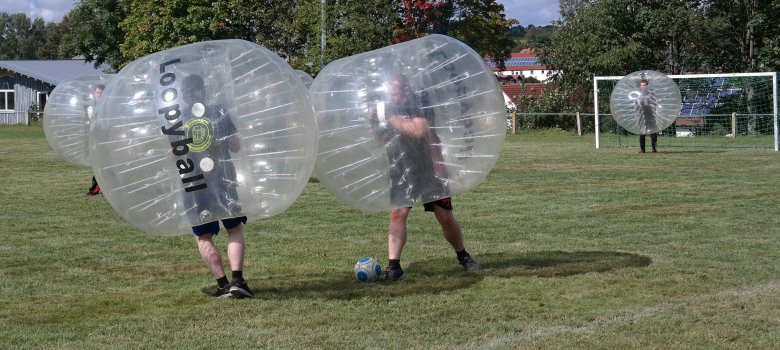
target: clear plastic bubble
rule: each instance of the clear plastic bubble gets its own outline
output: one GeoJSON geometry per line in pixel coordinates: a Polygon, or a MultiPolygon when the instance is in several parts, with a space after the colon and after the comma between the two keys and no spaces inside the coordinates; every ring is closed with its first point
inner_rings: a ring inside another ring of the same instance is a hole
{"type": "Polygon", "coordinates": [[[94,114],[96,103],[105,87],[113,77],[113,74],[83,76],[60,83],[50,94],[44,109],[43,126],[46,139],[50,146],[60,158],[71,163],[81,165],[89,165],[88,140],[88,134],[90,123],[94,114]]]}
{"type": "Polygon", "coordinates": [[[495,77],[479,54],[458,40],[442,35],[430,35],[422,38],[334,61],[325,67],[317,76],[309,91],[316,114],[319,131],[319,152],[316,162],[315,172],[323,185],[338,198],[354,208],[366,211],[380,211],[434,201],[470,190],[482,182],[494,165],[502,148],[506,130],[506,110],[502,93],[495,77]]]}
{"type": "Polygon", "coordinates": [[[618,124],[631,133],[643,135],[656,133],[670,126],[679,115],[681,106],[681,94],[679,88],[673,80],[660,72],[647,70],[634,72],[620,79],[616,85],[610,97],[610,107],[612,115],[618,124]]]}
{"type": "Polygon", "coordinates": [[[296,73],[306,88],[307,89],[309,89],[311,85],[314,80],[309,74],[304,71],[300,70],[295,70],[296,73]]]}
{"type": "Polygon", "coordinates": [[[196,43],[159,52],[134,61],[119,72],[103,94],[97,109],[97,118],[92,124],[89,140],[93,170],[104,194],[114,209],[129,222],[148,233],[159,235],[188,234],[193,226],[222,219],[244,216],[250,221],[282,212],[291,205],[306,185],[316,156],[316,123],[307,92],[291,67],[272,52],[258,45],[243,40],[223,40],[196,43]]]}

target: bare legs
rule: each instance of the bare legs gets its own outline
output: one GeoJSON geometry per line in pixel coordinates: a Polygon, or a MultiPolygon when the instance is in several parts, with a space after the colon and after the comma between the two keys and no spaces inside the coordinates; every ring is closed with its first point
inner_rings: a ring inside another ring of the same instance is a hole
{"type": "MultiPolygon", "coordinates": [[[[389,259],[394,260],[400,259],[407,238],[407,219],[411,208],[396,208],[391,210],[390,215],[390,221],[388,231],[388,255],[389,259]]],[[[434,206],[434,214],[442,229],[443,235],[455,251],[463,251],[464,245],[461,229],[459,224],[451,211],[442,208],[438,206],[434,206]]]]}
{"type": "MultiPolygon", "coordinates": [[[[211,273],[217,279],[224,277],[225,273],[221,256],[214,242],[211,234],[204,234],[200,236],[196,236],[196,240],[201,257],[211,273]]],[[[227,231],[228,235],[228,257],[230,262],[231,270],[236,271],[242,271],[243,267],[245,247],[243,228],[243,223],[227,231]]]]}

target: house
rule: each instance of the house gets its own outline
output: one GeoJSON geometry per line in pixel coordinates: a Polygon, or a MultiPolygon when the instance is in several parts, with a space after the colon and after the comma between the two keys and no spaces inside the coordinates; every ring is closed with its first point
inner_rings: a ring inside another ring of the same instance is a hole
{"type": "Polygon", "coordinates": [[[519,83],[512,83],[500,82],[499,84],[503,92],[513,101],[517,100],[521,96],[530,97],[534,99],[538,98],[542,93],[544,89],[548,87],[548,85],[543,83],[527,83],[523,84],[519,83]]]}
{"type": "Polygon", "coordinates": [[[28,124],[30,107],[35,106],[42,110],[50,93],[59,83],[83,76],[104,74],[103,69],[94,68],[94,64],[82,59],[71,59],[69,60],[0,60],[0,124],[28,124]]]}
{"type": "Polygon", "coordinates": [[[544,65],[539,64],[537,58],[531,49],[524,49],[519,52],[512,53],[509,59],[505,61],[505,66],[506,70],[499,71],[492,59],[487,58],[486,62],[491,70],[500,78],[510,78],[515,81],[521,81],[525,78],[533,78],[540,82],[544,82],[549,78],[551,71],[544,65]]]}
{"type": "Polygon", "coordinates": [[[534,98],[538,98],[542,92],[548,85],[543,83],[549,78],[550,72],[546,66],[538,64],[537,58],[530,49],[524,49],[519,52],[510,54],[512,55],[505,63],[506,70],[499,71],[494,61],[490,58],[486,58],[486,62],[491,70],[497,77],[502,91],[513,101],[517,100],[519,96],[524,96],[534,98]],[[521,83],[528,78],[533,78],[535,82],[521,83]]]}

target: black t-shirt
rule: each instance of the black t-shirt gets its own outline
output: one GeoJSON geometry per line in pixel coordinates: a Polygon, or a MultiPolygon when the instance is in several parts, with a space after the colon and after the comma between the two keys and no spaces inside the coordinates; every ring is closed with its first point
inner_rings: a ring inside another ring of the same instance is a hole
{"type": "Polygon", "coordinates": [[[229,146],[230,139],[238,137],[236,128],[226,110],[219,106],[208,106],[201,117],[193,116],[190,110],[182,111],[182,116],[186,137],[191,137],[194,141],[188,145],[189,149],[188,158],[192,160],[196,168],[204,177],[207,188],[197,191],[185,192],[185,202],[190,218],[195,220],[195,225],[211,222],[218,219],[243,216],[236,188],[237,184],[236,172],[229,146]]]}
{"type": "MultiPolygon", "coordinates": [[[[391,203],[398,205],[409,205],[415,202],[420,197],[441,197],[446,193],[445,178],[447,174],[437,173],[434,158],[434,151],[439,149],[439,140],[433,128],[434,124],[433,116],[424,116],[415,99],[409,99],[406,103],[399,105],[387,104],[386,109],[386,118],[398,118],[411,119],[417,117],[425,118],[429,126],[427,137],[420,138],[404,135],[390,125],[380,131],[380,136],[384,142],[386,152],[390,166],[389,173],[391,180],[391,203]]],[[[437,159],[442,157],[439,150],[437,159]]]]}

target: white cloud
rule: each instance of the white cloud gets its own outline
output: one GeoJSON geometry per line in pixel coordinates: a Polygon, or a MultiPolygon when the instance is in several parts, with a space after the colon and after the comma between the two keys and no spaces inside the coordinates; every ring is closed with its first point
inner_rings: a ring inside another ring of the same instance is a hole
{"type": "Polygon", "coordinates": [[[10,1],[4,0],[0,2],[0,12],[12,13],[24,13],[29,17],[33,19],[38,18],[42,18],[47,22],[60,22],[64,14],[74,7],[74,0],[26,0],[28,1],[12,0],[10,1]]]}

